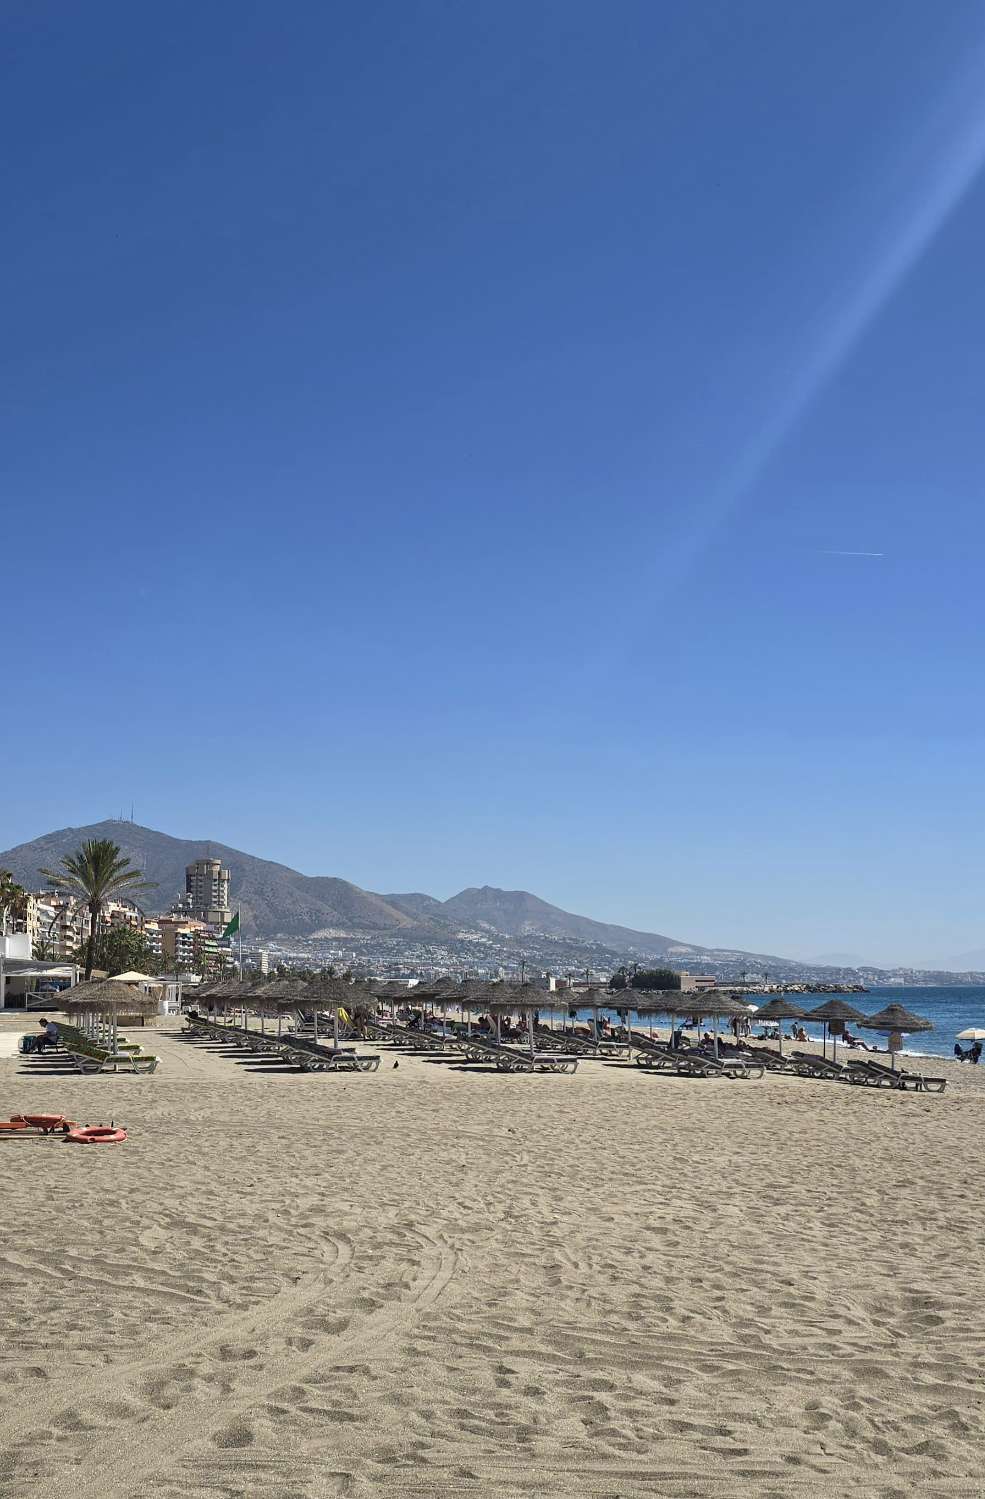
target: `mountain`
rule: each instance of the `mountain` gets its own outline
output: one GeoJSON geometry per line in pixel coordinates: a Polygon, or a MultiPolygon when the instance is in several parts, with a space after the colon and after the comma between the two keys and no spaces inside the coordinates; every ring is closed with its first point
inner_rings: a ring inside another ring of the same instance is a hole
{"type": "Polygon", "coordinates": [[[563,937],[583,942],[594,942],[623,951],[638,949],[651,953],[662,953],[673,947],[683,953],[690,947],[664,935],[636,931],[566,912],[525,891],[510,891],[484,886],[468,888],[441,904],[441,911],[463,926],[483,928],[518,937],[535,934],[563,937]]]}
{"type": "Polygon", "coordinates": [[[131,822],[110,820],[91,825],[63,829],[0,853],[0,868],[9,868],[19,882],[32,889],[44,888],[43,867],[57,867],[62,857],[90,838],[111,838],[155,886],[139,900],[146,912],[164,911],[185,888],[185,866],[198,857],[217,857],[230,869],[232,905],[241,910],[244,934],[251,937],[274,938],[352,937],[406,940],[409,957],[420,944],[479,946],[484,951],[507,948],[511,957],[526,953],[538,963],[584,963],[594,958],[605,965],[627,960],[646,964],[663,961],[739,977],[745,972],[768,971],[773,978],[799,978],[809,971],[822,978],[855,964],[834,962],[839,955],[829,955],[826,964],[804,964],[770,955],[707,947],[566,912],[527,891],[472,886],[443,901],[422,892],[381,895],[335,877],[309,875],[213,841],[178,839],[131,822]]]}
{"type": "Polygon", "coordinates": [[[926,965],[935,969],[961,973],[966,972],[980,972],[985,971],[985,948],[980,948],[957,955],[943,963],[939,962],[926,965]]]}
{"type": "Polygon", "coordinates": [[[402,911],[415,921],[436,921],[443,924],[447,919],[444,902],[434,897],[421,893],[414,892],[403,894],[387,894],[382,897],[387,903],[402,911]]]}
{"type": "Polygon", "coordinates": [[[110,820],[92,825],[63,829],[0,853],[0,868],[10,868],[18,882],[29,888],[44,888],[41,867],[56,868],[64,854],[75,851],[85,839],[111,838],[156,887],[139,898],[139,904],[150,913],[165,910],[185,888],[185,865],[200,857],[218,857],[230,871],[233,906],[241,909],[244,933],[306,935],[318,933],[373,933],[414,927],[415,917],[389,904],[386,899],[338,878],[306,876],[285,866],[252,856],[214,841],[179,839],[126,821],[110,820]]]}
{"type": "Polygon", "coordinates": [[[811,965],[853,969],[877,967],[882,965],[873,965],[863,958],[855,954],[839,952],[834,952],[816,956],[808,961],[811,965]]]}

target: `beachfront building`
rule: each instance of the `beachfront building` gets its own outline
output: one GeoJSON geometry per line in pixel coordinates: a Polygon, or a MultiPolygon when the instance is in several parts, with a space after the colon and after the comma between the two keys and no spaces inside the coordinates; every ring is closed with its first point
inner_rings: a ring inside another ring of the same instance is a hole
{"type": "MultiPolygon", "coordinates": [[[[32,955],[42,950],[49,958],[71,958],[88,939],[91,927],[91,917],[85,906],[64,892],[41,891],[28,893],[13,922],[13,930],[27,936],[32,955]]],[[[117,926],[128,926],[141,930],[146,922],[143,914],[133,902],[121,900],[106,902],[101,915],[101,930],[105,932],[117,926]]]]}
{"type": "Polygon", "coordinates": [[[172,916],[163,916],[157,921],[161,937],[163,955],[177,966],[190,968],[194,965],[196,950],[195,946],[196,934],[204,929],[204,923],[195,919],[172,916]]]}
{"type": "Polygon", "coordinates": [[[692,973],[681,971],[677,974],[680,980],[680,989],[684,992],[690,992],[714,989],[718,986],[718,981],[714,975],[692,973]]]}
{"type": "Polygon", "coordinates": [[[11,1008],[23,1008],[32,996],[37,996],[41,988],[65,987],[77,981],[79,969],[72,963],[38,962],[33,958],[31,940],[25,930],[0,936],[0,1010],[11,1008]]]}
{"type": "Polygon", "coordinates": [[[160,917],[155,924],[160,934],[161,954],[177,968],[190,971],[195,970],[221,971],[229,964],[231,957],[231,942],[221,936],[221,928],[201,920],[183,916],[169,915],[160,917]]]}
{"type": "Polygon", "coordinates": [[[156,958],[160,958],[164,955],[163,939],[160,921],[154,917],[144,921],[143,935],[151,954],[156,958]]]}

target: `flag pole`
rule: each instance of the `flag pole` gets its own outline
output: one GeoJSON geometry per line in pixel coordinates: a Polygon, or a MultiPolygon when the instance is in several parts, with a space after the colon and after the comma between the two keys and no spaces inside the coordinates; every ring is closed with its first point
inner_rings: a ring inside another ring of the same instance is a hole
{"type": "Polygon", "coordinates": [[[237,929],[239,941],[239,972],[241,981],[243,977],[242,935],[241,916],[241,908],[237,908],[237,929]]]}

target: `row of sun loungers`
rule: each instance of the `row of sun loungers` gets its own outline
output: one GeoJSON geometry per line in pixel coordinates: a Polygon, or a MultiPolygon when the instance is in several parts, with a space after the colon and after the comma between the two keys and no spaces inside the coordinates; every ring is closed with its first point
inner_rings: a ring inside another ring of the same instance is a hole
{"type": "Polygon", "coordinates": [[[357,1053],[354,1048],[342,1047],[335,1049],[289,1032],[277,1036],[208,1020],[201,1016],[189,1017],[185,1018],[188,1033],[246,1049],[254,1053],[275,1056],[304,1071],[328,1071],[369,1072],[378,1070],[380,1060],[379,1056],[357,1053]]]}
{"type": "Polygon", "coordinates": [[[572,1073],[577,1070],[579,1056],[553,1047],[531,1050],[522,1044],[497,1043],[494,1037],[475,1028],[471,1031],[460,1023],[448,1023],[442,1031],[427,1031],[393,1022],[373,1020],[366,1025],[370,1034],[397,1047],[434,1052],[453,1051],[463,1054],[466,1060],[475,1063],[491,1062],[503,1072],[537,1072],[572,1073]]]}
{"type": "MultiPolygon", "coordinates": [[[[720,1040],[718,1056],[706,1047],[674,1047],[635,1030],[630,1037],[636,1065],[646,1071],[693,1077],[762,1078],[767,1071],[862,1086],[944,1092],[947,1079],[906,1070],[895,1070],[871,1060],[852,1057],[843,1062],[802,1051],[782,1052],[766,1045],[743,1045],[720,1040]]],[[[469,1028],[461,1022],[448,1022],[442,1030],[429,1030],[377,1018],[366,1022],[367,1034],[393,1047],[436,1053],[455,1051],[474,1063],[490,1062],[502,1071],[574,1073],[581,1059],[610,1059],[625,1052],[625,1043],[603,1042],[597,1045],[590,1039],[537,1027],[537,1048],[532,1052],[524,1043],[498,1042],[487,1032],[469,1028]]],[[[190,1019],[188,1028],[257,1052],[277,1053],[303,1070],[376,1070],[380,1057],[360,1055],[350,1046],[335,1049],[291,1031],[278,1036],[198,1018],[190,1019]]],[[[137,1064],[150,1062],[156,1065],[156,1059],[136,1058],[137,1064]]]]}
{"type": "Polygon", "coordinates": [[[64,1023],[59,1026],[59,1042],[56,1048],[48,1046],[41,1051],[26,1053],[30,1057],[36,1056],[40,1062],[60,1061],[70,1066],[83,1075],[123,1071],[139,1074],[147,1074],[155,1071],[159,1062],[158,1056],[143,1053],[136,1047],[121,1047],[115,1052],[95,1042],[77,1027],[64,1023]]]}
{"type": "Polygon", "coordinates": [[[673,1048],[668,1044],[634,1033],[632,1040],[636,1064],[645,1070],[672,1073],[679,1076],[722,1077],[737,1079],[761,1078],[766,1070],[763,1062],[753,1057],[748,1058],[722,1054],[718,1058],[702,1048],[673,1048]]]}

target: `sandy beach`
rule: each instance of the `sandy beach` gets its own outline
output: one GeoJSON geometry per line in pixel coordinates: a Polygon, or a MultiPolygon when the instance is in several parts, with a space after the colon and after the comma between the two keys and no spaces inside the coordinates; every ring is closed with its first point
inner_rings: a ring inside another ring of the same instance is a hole
{"type": "MultiPolygon", "coordinates": [[[[585,1063],[574,1077],[509,1075],[385,1052],[377,1075],[301,1075],[182,1035],[175,1020],[139,1037],[163,1062],[153,1077],[54,1075],[0,1054],[0,1113],[57,1108],[84,1122],[122,1121],[131,1135],[122,1147],[72,1147],[55,1138],[3,1138],[1,1495],[6,1499],[233,1499],[324,1499],[328,1496],[688,1496],[981,1495],[984,1339],[980,1309],[982,1214],[977,1162],[985,1111],[985,1071],[928,1058],[926,1069],[950,1078],[944,1096],[854,1088],[786,1076],[743,1082],[667,1078],[618,1063],[585,1063]]],[[[35,1027],[7,1014],[0,1036],[35,1027]]]]}

